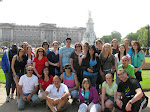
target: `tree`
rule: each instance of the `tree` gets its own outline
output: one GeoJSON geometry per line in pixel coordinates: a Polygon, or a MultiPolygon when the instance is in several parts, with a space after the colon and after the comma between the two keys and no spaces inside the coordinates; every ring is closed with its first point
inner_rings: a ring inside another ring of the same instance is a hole
{"type": "Polygon", "coordinates": [[[100,39],[105,43],[110,43],[112,39],[111,36],[112,35],[105,35],[100,39]]]}
{"type": "Polygon", "coordinates": [[[120,33],[121,32],[116,31],[112,31],[114,32],[111,32],[111,38],[114,39],[116,38],[118,41],[119,42],[121,42],[121,37],[122,37],[120,33]]]}
{"type": "Polygon", "coordinates": [[[137,40],[138,38],[138,34],[136,33],[132,33],[132,32],[128,34],[125,38],[127,38],[131,41],[130,42],[133,40],[137,40]]]}

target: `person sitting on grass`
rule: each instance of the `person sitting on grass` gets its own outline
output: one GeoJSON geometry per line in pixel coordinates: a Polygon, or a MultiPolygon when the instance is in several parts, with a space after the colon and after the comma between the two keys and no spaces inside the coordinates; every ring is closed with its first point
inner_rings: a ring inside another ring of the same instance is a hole
{"type": "Polygon", "coordinates": [[[41,91],[38,95],[38,96],[40,100],[40,101],[44,100],[42,95],[45,91],[48,86],[53,83],[53,76],[49,74],[49,67],[47,66],[45,66],[42,71],[42,75],[39,79],[39,81],[40,91],[41,91]]]}
{"type": "Polygon", "coordinates": [[[68,88],[65,84],[61,83],[61,80],[59,76],[55,75],[53,79],[53,82],[54,84],[49,85],[46,89],[43,95],[44,100],[45,99],[48,106],[52,112],[54,112],[61,111],[66,109],[68,103],[66,102],[68,102],[68,98],[70,94],[68,88]]]}
{"type": "Polygon", "coordinates": [[[34,75],[33,74],[33,68],[32,66],[28,66],[27,69],[27,74],[24,75],[20,77],[20,79],[18,85],[19,88],[18,89],[20,94],[20,98],[18,104],[18,108],[19,110],[23,110],[25,106],[25,103],[30,101],[31,100],[33,104],[35,104],[39,103],[39,99],[36,93],[38,89],[38,77],[34,75]]]}
{"type": "Polygon", "coordinates": [[[118,73],[118,75],[121,81],[119,82],[117,92],[117,98],[115,104],[114,102],[114,107],[124,112],[141,112],[143,108],[144,109],[147,106],[148,102],[148,97],[146,97],[142,89],[140,84],[137,79],[128,77],[127,72],[122,68],[120,68],[117,73],[118,73]]]}
{"type": "Polygon", "coordinates": [[[79,84],[77,76],[75,73],[71,72],[71,66],[68,62],[66,65],[65,63],[65,73],[64,71],[62,75],[61,73],[60,79],[61,78],[62,81],[63,79],[64,84],[67,85],[68,88],[71,96],[73,99],[73,100],[72,104],[76,104],[77,99],[78,95],[79,84]]]}
{"type": "Polygon", "coordinates": [[[79,95],[80,103],[82,104],[80,104],[78,112],[101,112],[101,105],[99,103],[98,98],[98,96],[99,98],[98,93],[95,87],[91,86],[90,80],[86,78],[84,78],[82,82],[82,89],[81,87],[79,91],[79,95]]]}
{"type": "Polygon", "coordinates": [[[100,96],[102,107],[102,111],[104,111],[112,108],[114,109],[111,111],[114,112],[115,112],[115,108],[113,108],[113,106],[114,101],[116,100],[117,90],[117,85],[114,81],[113,83],[113,75],[109,73],[105,75],[106,81],[103,82],[102,87],[102,94],[100,96]]]}

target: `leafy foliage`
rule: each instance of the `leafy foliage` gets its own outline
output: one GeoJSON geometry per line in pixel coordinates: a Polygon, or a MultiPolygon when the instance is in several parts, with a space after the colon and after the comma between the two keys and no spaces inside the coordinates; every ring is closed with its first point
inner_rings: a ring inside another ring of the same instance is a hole
{"type": "Polygon", "coordinates": [[[111,39],[115,39],[116,38],[120,43],[121,39],[121,35],[120,32],[114,31],[110,33],[112,34],[110,35],[105,35],[100,39],[105,43],[109,43],[113,40],[111,39]]]}

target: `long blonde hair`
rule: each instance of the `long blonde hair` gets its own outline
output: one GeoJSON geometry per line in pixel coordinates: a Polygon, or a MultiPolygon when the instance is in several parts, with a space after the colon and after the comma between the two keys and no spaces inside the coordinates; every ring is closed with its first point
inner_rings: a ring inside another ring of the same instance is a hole
{"type": "Polygon", "coordinates": [[[102,51],[103,52],[101,52],[104,57],[105,51],[105,47],[108,46],[109,46],[109,50],[108,55],[111,56],[112,55],[112,51],[111,44],[107,43],[106,42],[103,46],[102,51]]]}

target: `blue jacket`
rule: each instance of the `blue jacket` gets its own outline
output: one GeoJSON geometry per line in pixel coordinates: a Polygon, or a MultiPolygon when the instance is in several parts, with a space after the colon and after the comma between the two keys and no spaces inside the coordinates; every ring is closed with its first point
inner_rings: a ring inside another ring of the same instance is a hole
{"type": "Polygon", "coordinates": [[[9,73],[10,71],[10,63],[8,54],[9,50],[5,51],[5,52],[2,57],[1,64],[1,66],[4,72],[6,69],[9,73]]]}

